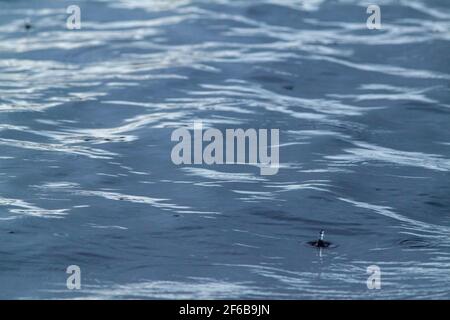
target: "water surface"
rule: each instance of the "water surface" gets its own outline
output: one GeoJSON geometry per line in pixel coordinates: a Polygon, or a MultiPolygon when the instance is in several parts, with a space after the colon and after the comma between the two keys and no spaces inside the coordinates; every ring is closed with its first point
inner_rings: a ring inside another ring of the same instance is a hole
{"type": "Polygon", "coordinates": [[[141,298],[367,299],[450,299],[450,8],[447,0],[377,1],[382,11],[382,30],[367,30],[366,1],[298,0],[228,1],[223,0],[1,1],[0,13],[0,298],[90,298],[94,299],[141,298]],[[200,119],[205,126],[219,128],[280,128],[280,170],[276,176],[260,176],[258,167],[246,165],[176,166],[170,160],[172,130],[189,125],[200,119]],[[70,265],[81,266],[83,289],[71,291],[66,288],[66,269],[70,265]],[[82,30],[66,30],[66,8],[73,4],[81,6],[82,30]],[[370,291],[365,284],[369,265],[381,267],[382,289],[370,291]],[[316,238],[320,229],[326,229],[326,239],[337,246],[320,252],[306,243],[316,238]],[[32,29],[24,30],[25,21],[30,21],[32,29]]]}

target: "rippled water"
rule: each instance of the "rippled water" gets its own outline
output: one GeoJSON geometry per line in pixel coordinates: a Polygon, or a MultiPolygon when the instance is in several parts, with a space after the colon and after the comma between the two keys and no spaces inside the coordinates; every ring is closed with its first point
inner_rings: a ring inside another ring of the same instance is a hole
{"type": "Polygon", "coordinates": [[[450,298],[450,59],[450,7],[448,1],[391,0],[375,2],[381,6],[382,30],[367,30],[367,2],[352,0],[292,0],[232,1],[222,0],[10,1],[0,0],[0,298],[352,298],[450,298]],[[170,160],[172,130],[181,126],[191,126],[194,119],[214,128],[280,128],[280,170],[276,176],[260,176],[258,167],[246,165],[176,166],[170,160]],[[66,8],[73,3],[81,6],[82,30],[66,30],[66,8]],[[69,291],[66,287],[68,265],[79,265],[82,272],[82,290],[69,291]],[[381,267],[381,290],[369,290],[366,285],[368,265],[381,267]],[[320,251],[306,244],[316,238],[320,229],[326,229],[326,239],[336,247],[320,251]],[[26,20],[33,26],[27,31],[23,28],[26,20]]]}

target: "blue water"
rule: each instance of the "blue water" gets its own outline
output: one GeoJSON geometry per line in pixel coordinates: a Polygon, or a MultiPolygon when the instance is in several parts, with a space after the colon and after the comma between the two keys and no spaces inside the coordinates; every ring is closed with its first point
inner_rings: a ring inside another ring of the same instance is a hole
{"type": "Polygon", "coordinates": [[[367,30],[367,2],[352,0],[264,0],[258,1],[230,0],[0,1],[0,298],[67,299],[165,298],[360,299],[450,299],[450,6],[448,1],[400,0],[372,1],[380,5],[382,30],[367,30]],[[250,165],[174,165],[170,159],[172,130],[192,124],[194,120],[202,120],[205,126],[219,128],[279,128],[281,167],[277,175],[261,176],[258,168],[250,165]],[[66,8],[73,3],[81,7],[82,30],[66,30],[66,8]],[[81,290],[66,289],[66,269],[70,264],[81,267],[81,290]],[[370,264],[381,269],[381,289],[369,290],[366,284],[370,264]],[[318,251],[306,243],[315,239],[322,228],[334,247],[318,251]],[[27,20],[32,27],[28,31],[23,27],[27,20]]]}

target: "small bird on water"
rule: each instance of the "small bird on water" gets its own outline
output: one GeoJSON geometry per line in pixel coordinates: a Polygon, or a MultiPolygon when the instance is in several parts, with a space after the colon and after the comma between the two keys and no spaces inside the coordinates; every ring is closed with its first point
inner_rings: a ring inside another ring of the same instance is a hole
{"type": "Polygon", "coordinates": [[[32,27],[31,23],[28,19],[26,22],[25,20],[24,27],[26,31],[27,29],[27,31],[31,29],[32,27]]]}
{"type": "Polygon", "coordinates": [[[307,242],[311,245],[315,247],[321,248],[325,248],[330,246],[331,243],[324,240],[324,230],[321,230],[319,234],[319,238],[317,241],[313,241],[307,242]]]}

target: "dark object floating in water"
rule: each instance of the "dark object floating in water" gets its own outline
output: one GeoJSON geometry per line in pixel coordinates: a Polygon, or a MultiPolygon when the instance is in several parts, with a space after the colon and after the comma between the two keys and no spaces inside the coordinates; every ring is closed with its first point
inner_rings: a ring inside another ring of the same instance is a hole
{"type": "Polygon", "coordinates": [[[311,241],[307,243],[310,244],[312,246],[320,248],[326,248],[330,246],[331,244],[331,243],[324,240],[324,230],[321,230],[319,234],[319,239],[316,241],[311,241]]]}
{"type": "Polygon", "coordinates": [[[283,86],[284,89],[289,90],[293,90],[294,88],[294,86],[290,85],[287,85],[283,86]]]}
{"type": "Polygon", "coordinates": [[[15,232],[14,231],[10,231],[7,233],[11,234],[15,234],[15,232]]]}
{"type": "Polygon", "coordinates": [[[24,27],[26,30],[30,30],[32,27],[31,23],[27,22],[25,22],[24,27]]]}

